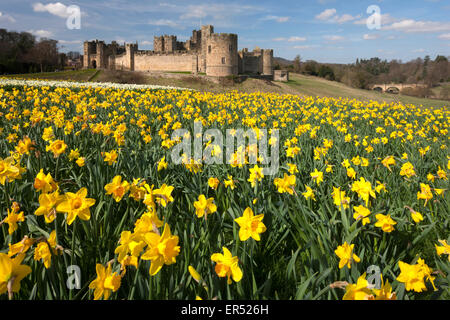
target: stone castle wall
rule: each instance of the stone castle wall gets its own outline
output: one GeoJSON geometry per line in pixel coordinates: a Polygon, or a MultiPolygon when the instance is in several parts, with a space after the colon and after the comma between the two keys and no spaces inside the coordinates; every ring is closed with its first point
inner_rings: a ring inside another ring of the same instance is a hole
{"type": "Polygon", "coordinates": [[[192,72],[193,66],[193,59],[198,56],[185,53],[187,54],[153,54],[155,55],[142,54],[136,53],[134,59],[134,65],[135,71],[183,71],[192,72]]]}
{"type": "Polygon", "coordinates": [[[137,44],[125,44],[121,46],[116,43],[106,44],[102,41],[85,41],[84,48],[83,64],[84,68],[94,68],[139,71],[179,71],[196,73],[200,72],[212,77],[222,77],[236,75],[240,73],[264,75],[273,75],[273,50],[255,49],[252,53],[245,49],[238,53],[238,38],[237,34],[221,33],[215,33],[212,25],[201,26],[201,30],[193,30],[191,38],[184,42],[177,41],[177,37],[173,35],[155,36],[153,40],[153,50],[138,50],[137,44]]]}

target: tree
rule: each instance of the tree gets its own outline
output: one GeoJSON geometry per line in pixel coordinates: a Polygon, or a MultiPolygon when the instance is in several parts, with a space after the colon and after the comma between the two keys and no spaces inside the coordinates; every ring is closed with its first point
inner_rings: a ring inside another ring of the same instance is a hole
{"type": "Polygon", "coordinates": [[[325,78],[328,80],[334,81],[335,79],[335,75],[333,69],[329,66],[325,65],[321,65],[319,68],[318,75],[320,77],[325,78]]]}
{"type": "Polygon", "coordinates": [[[296,73],[300,73],[301,69],[301,59],[300,55],[298,55],[294,58],[293,62],[293,66],[295,74],[296,73]]]}
{"type": "Polygon", "coordinates": [[[318,73],[318,67],[319,67],[317,62],[312,60],[310,60],[303,63],[303,72],[309,75],[311,75],[316,76],[318,73]]]}
{"type": "Polygon", "coordinates": [[[58,66],[59,59],[58,58],[57,40],[46,39],[44,38],[39,41],[33,48],[34,62],[40,66],[40,72],[44,72],[45,67],[51,66],[53,67],[58,66]]]}

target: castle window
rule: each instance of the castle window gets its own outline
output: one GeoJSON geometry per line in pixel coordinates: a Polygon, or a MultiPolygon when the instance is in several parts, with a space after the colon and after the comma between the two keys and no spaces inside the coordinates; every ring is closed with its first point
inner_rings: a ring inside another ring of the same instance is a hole
{"type": "Polygon", "coordinates": [[[208,53],[211,53],[211,45],[209,45],[208,48],[208,53]]]}
{"type": "Polygon", "coordinates": [[[222,57],[222,64],[225,64],[225,57],[222,57]]]}
{"type": "Polygon", "coordinates": [[[229,45],[229,52],[232,52],[232,45],[229,45]]]}

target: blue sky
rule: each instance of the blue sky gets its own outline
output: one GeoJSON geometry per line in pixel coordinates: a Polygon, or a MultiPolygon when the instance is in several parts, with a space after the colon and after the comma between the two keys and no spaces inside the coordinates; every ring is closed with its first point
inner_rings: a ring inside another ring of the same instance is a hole
{"type": "Polygon", "coordinates": [[[150,0],[144,1],[130,0],[50,1],[0,0],[0,28],[18,31],[28,31],[39,37],[47,37],[58,40],[62,51],[82,51],[83,40],[101,39],[107,42],[114,40],[121,42],[138,42],[140,49],[152,50],[153,35],[170,34],[177,35],[179,40],[184,41],[190,37],[193,29],[199,29],[201,24],[213,24],[216,32],[237,33],[240,50],[245,47],[251,50],[256,46],[274,49],[274,55],[290,59],[299,54],[303,60],[313,60],[332,63],[352,63],[358,58],[379,57],[383,59],[399,59],[406,61],[427,55],[433,58],[438,54],[450,56],[450,1],[446,0],[307,0],[289,1],[285,0],[269,1],[264,0],[228,1],[216,1],[150,0]],[[81,9],[80,29],[66,28],[67,6],[76,5],[81,9]],[[367,8],[375,4],[380,10],[380,28],[369,29],[366,22],[373,12],[367,13],[367,8]]]}

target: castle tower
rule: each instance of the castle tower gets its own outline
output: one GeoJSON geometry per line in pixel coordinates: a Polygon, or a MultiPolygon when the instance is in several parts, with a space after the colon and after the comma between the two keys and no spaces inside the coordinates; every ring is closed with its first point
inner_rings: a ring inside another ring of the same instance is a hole
{"type": "Polygon", "coordinates": [[[153,50],[158,53],[164,52],[164,37],[162,36],[154,36],[153,47],[154,47],[153,50]]]}
{"type": "Polygon", "coordinates": [[[273,49],[265,49],[264,48],[262,57],[263,63],[263,75],[273,75],[273,49]]]}
{"type": "Polygon", "coordinates": [[[126,55],[125,68],[130,71],[134,71],[134,54],[137,49],[137,44],[132,44],[128,43],[125,47],[126,47],[126,55]]]}
{"type": "Polygon", "coordinates": [[[236,34],[228,34],[224,33],[218,34],[212,33],[206,40],[206,74],[209,76],[223,76],[238,75],[238,55],[237,50],[238,42],[238,38],[236,34]]]}
{"type": "Polygon", "coordinates": [[[97,48],[96,50],[97,54],[97,58],[96,65],[97,69],[105,68],[106,65],[104,59],[104,51],[105,43],[102,41],[97,41],[96,44],[97,48]]]}
{"type": "Polygon", "coordinates": [[[177,46],[177,37],[173,35],[165,35],[164,38],[164,52],[168,53],[172,53],[176,50],[177,46]]]}
{"type": "Polygon", "coordinates": [[[84,69],[88,69],[89,67],[90,57],[89,42],[87,41],[85,41],[83,45],[84,48],[83,53],[83,67],[84,69]]]}
{"type": "Polygon", "coordinates": [[[214,27],[211,25],[206,25],[201,27],[201,48],[200,67],[199,65],[200,72],[206,72],[206,63],[207,49],[207,45],[206,43],[209,38],[214,32],[214,27]]]}

